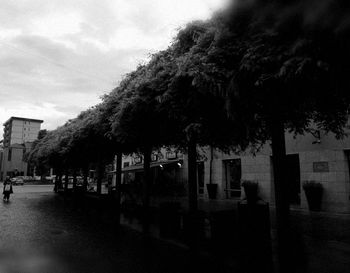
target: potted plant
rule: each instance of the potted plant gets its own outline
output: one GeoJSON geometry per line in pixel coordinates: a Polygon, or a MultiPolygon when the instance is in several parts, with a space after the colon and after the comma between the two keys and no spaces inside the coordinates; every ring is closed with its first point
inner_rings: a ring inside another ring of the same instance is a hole
{"type": "Polygon", "coordinates": [[[241,185],[244,189],[245,194],[247,202],[247,203],[252,204],[257,202],[259,198],[258,197],[258,183],[254,181],[250,181],[246,180],[241,183],[241,185]]]}
{"type": "Polygon", "coordinates": [[[314,181],[305,181],[303,184],[303,188],[306,196],[309,208],[312,211],[320,211],[321,209],[323,190],[322,184],[314,181]]]}

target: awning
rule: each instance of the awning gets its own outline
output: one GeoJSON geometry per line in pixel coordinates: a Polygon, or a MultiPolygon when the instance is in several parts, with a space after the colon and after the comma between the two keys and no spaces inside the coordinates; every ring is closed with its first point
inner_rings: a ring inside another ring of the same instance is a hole
{"type": "MultiPolygon", "coordinates": [[[[184,160],[177,159],[175,160],[169,160],[152,162],[150,167],[153,168],[157,167],[173,165],[177,165],[178,163],[182,165],[183,161],[184,160]]],[[[143,169],[143,164],[136,164],[138,165],[134,165],[122,168],[122,172],[131,172],[142,171],[143,169]]],[[[115,169],[114,171],[110,172],[111,173],[116,173],[115,169]]]]}

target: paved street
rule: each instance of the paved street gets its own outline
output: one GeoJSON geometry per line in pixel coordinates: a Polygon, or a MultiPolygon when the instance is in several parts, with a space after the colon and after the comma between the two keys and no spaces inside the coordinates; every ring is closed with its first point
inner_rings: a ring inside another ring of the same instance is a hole
{"type": "MultiPolygon", "coordinates": [[[[162,272],[228,272],[221,263],[204,258],[198,261],[189,262],[190,258],[186,249],[155,240],[145,241],[141,234],[125,228],[118,234],[115,227],[111,224],[103,226],[96,217],[98,212],[88,213],[80,209],[74,209],[74,204],[65,202],[62,197],[54,194],[52,190],[52,185],[30,185],[25,186],[14,186],[14,192],[9,203],[0,203],[0,273],[63,272],[73,273],[78,272],[162,272]]],[[[305,236],[305,252],[307,259],[308,268],[307,272],[341,272],[350,267],[349,259],[350,255],[350,249],[348,233],[348,216],[325,216],[316,215],[311,218],[299,214],[297,223],[304,223],[299,227],[305,236]],[[319,239],[312,235],[312,230],[321,231],[319,239]]],[[[298,259],[303,257],[294,257],[298,259]]]]}
{"type": "Polygon", "coordinates": [[[14,193],[11,197],[10,203],[0,203],[0,273],[46,273],[67,272],[71,273],[80,272],[159,272],[163,273],[170,272],[227,272],[218,265],[206,259],[190,264],[187,250],[165,244],[158,241],[145,241],[139,233],[126,229],[121,231],[119,237],[112,226],[104,227],[93,221],[83,212],[79,210],[73,210],[71,205],[65,205],[64,201],[52,193],[52,186],[14,186],[14,193]]]}

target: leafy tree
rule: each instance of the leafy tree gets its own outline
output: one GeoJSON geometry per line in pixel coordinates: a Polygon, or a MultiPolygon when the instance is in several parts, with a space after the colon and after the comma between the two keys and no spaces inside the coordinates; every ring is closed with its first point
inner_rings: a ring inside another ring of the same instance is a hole
{"type": "Polygon", "coordinates": [[[294,269],[287,261],[291,256],[290,252],[289,207],[287,194],[288,186],[284,183],[285,167],[285,142],[284,135],[286,130],[299,134],[307,133],[314,125],[327,132],[334,132],[338,138],[344,136],[344,128],[348,120],[350,96],[349,91],[349,62],[350,24],[348,18],[349,11],[345,1],[325,1],[318,7],[315,1],[294,2],[290,1],[237,1],[233,9],[214,18],[212,22],[218,26],[215,30],[199,37],[198,41],[189,51],[191,56],[187,58],[195,79],[191,83],[201,89],[208,89],[215,94],[219,94],[226,99],[226,111],[240,131],[235,141],[243,147],[247,146],[247,142],[257,147],[270,142],[272,147],[276,205],[282,272],[289,272],[294,269]],[[212,42],[208,43],[208,37],[213,37],[212,42]]]}
{"type": "Polygon", "coordinates": [[[149,204],[151,179],[150,174],[151,150],[171,143],[176,135],[175,128],[167,117],[167,109],[163,108],[159,98],[167,89],[168,83],[174,70],[172,70],[173,65],[171,61],[172,55],[167,51],[163,51],[153,56],[149,64],[140,67],[134,72],[128,75],[122,82],[110,95],[105,98],[105,103],[110,110],[106,113],[114,113],[111,117],[112,130],[113,138],[119,143],[125,147],[133,147],[126,150],[137,152],[143,154],[144,162],[143,196],[144,218],[144,230],[146,233],[148,229],[147,218],[147,212],[149,204]]]}
{"type": "Polygon", "coordinates": [[[186,149],[188,155],[189,175],[188,179],[189,191],[189,207],[191,212],[197,211],[197,180],[196,176],[197,156],[197,145],[204,146],[208,145],[225,151],[238,149],[233,141],[240,130],[237,124],[232,122],[228,117],[225,108],[226,100],[221,96],[212,92],[211,85],[218,85],[214,79],[211,83],[199,78],[206,75],[202,72],[203,66],[202,58],[207,54],[206,50],[214,41],[214,33],[216,25],[211,22],[203,22],[197,21],[190,24],[179,32],[171,48],[173,51],[176,73],[172,78],[168,88],[162,96],[161,100],[164,108],[168,109],[168,118],[173,120],[176,125],[177,137],[174,141],[174,144],[181,148],[186,149]]]}
{"type": "Polygon", "coordinates": [[[38,138],[32,143],[30,150],[27,151],[24,155],[24,161],[28,164],[30,169],[33,168],[35,168],[36,172],[43,176],[48,170],[49,169],[47,165],[42,162],[38,161],[36,157],[35,159],[34,153],[37,151],[38,143],[39,145],[41,139],[45,137],[47,134],[47,130],[40,130],[38,134],[38,138]],[[32,157],[30,156],[33,155],[32,157]]]}

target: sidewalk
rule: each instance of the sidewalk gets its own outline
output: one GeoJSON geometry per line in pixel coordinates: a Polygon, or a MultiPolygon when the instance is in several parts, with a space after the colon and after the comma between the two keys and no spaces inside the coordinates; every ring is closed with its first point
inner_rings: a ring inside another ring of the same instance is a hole
{"type": "MultiPolygon", "coordinates": [[[[326,212],[311,212],[303,209],[291,208],[291,224],[296,233],[300,235],[301,243],[303,247],[295,258],[296,262],[305,263],[306,269],[299,272],[318,273],[339,273],[347,272],[350,268],[350,214],[338,214],[326,212]]],[[[213,212],[228,210],[236,210],[238,201],[232,200],[199,200],[198,205],[199,209],[205,212],[209,215],[213,212]]],[[[272,245],[275,261],[277,258],[276,225],[275,208],[270,205],[270,214],[272,242],[272,245]]],[[[210,223],[206,222],[205,230],[207,239],[210,239],[210,223]]],[[[158,228],[153,226],[152,233],[155,237],[160,238],[158,228]]],[[[235,262],[231,260],[229,255],[225,260],[225,262],[231,263],[231,268],[236,266],[235,262]]],[[[186,206],[186,201],[185,199],[180,202],[186,206]]],[[[169,240],[174,243],[179,244],[176,240],[169,240]]],[[[131,226],[137,228],[134,222],[131,226]]],[[[138,229],[141,230],[139,225],[138,229]]]]}
{"type": "MultiPolygon", "coordinates": [[[[305,266],[304,270],[298,272],[317,273],[339,273],[347,272],[350,267],[350,214],[336,214],[324,212],[311,212],[304,210],[300,210],[293,208],[291,211],[291,223],[295,233],[300,235],[301,248],[293,258],[296,262],[305,266]]],[[[212,228],[210,218],[211,213],[221,211],[237,211],[237,201],[229,200],[199,200],[199,209],[205,212],[206,218],[203,223],[204,232],[201,243],[200,252],[202,257],[206,257],[217,260],[221,264],[225,264],[230,268],[232,272],[239,272],[237,270],[240,250],[236,244],[228,241],[221,248],[214,251],[211,248],[211,242],[212,228]]],[[[169,236],[161,236],[159,225],[159,212],[157,209],[163,200],[158,200],[156,203],[153,199],[152,205],[153,209],[153,215],[151,215],[151,221],[150,232],[153,237],[163,242],[188,250],[186,243],[183,239],[183,235],[173,237],[169,236]]],[[[275,216],[275,208],[270,206],[270,214],[272,245],[274,260],[277,261],[276,225],[275,216]]],[[[137,214],[130,217],[122,217],[122,224],[138,231],[142,231],[141,221],[137,214]]],[[[187,205],[187,199],[175,200],[179,201],[183,207],[187,205]]],[[[105,218],[111,220],[110,216],[110,212],[103,212],[105,218]]],[[[232,231],[226,229],[224,232],[236,233],[238,229],[234,228],[232,231]]],[[[226,217],[228,226],[232,226],[229,218],[226,217]]],[[[96,215],[100,218],[101,213],[96,211],[96,215]]],[[[183,230],[183,217],[181,224],[183,230]]]]}

